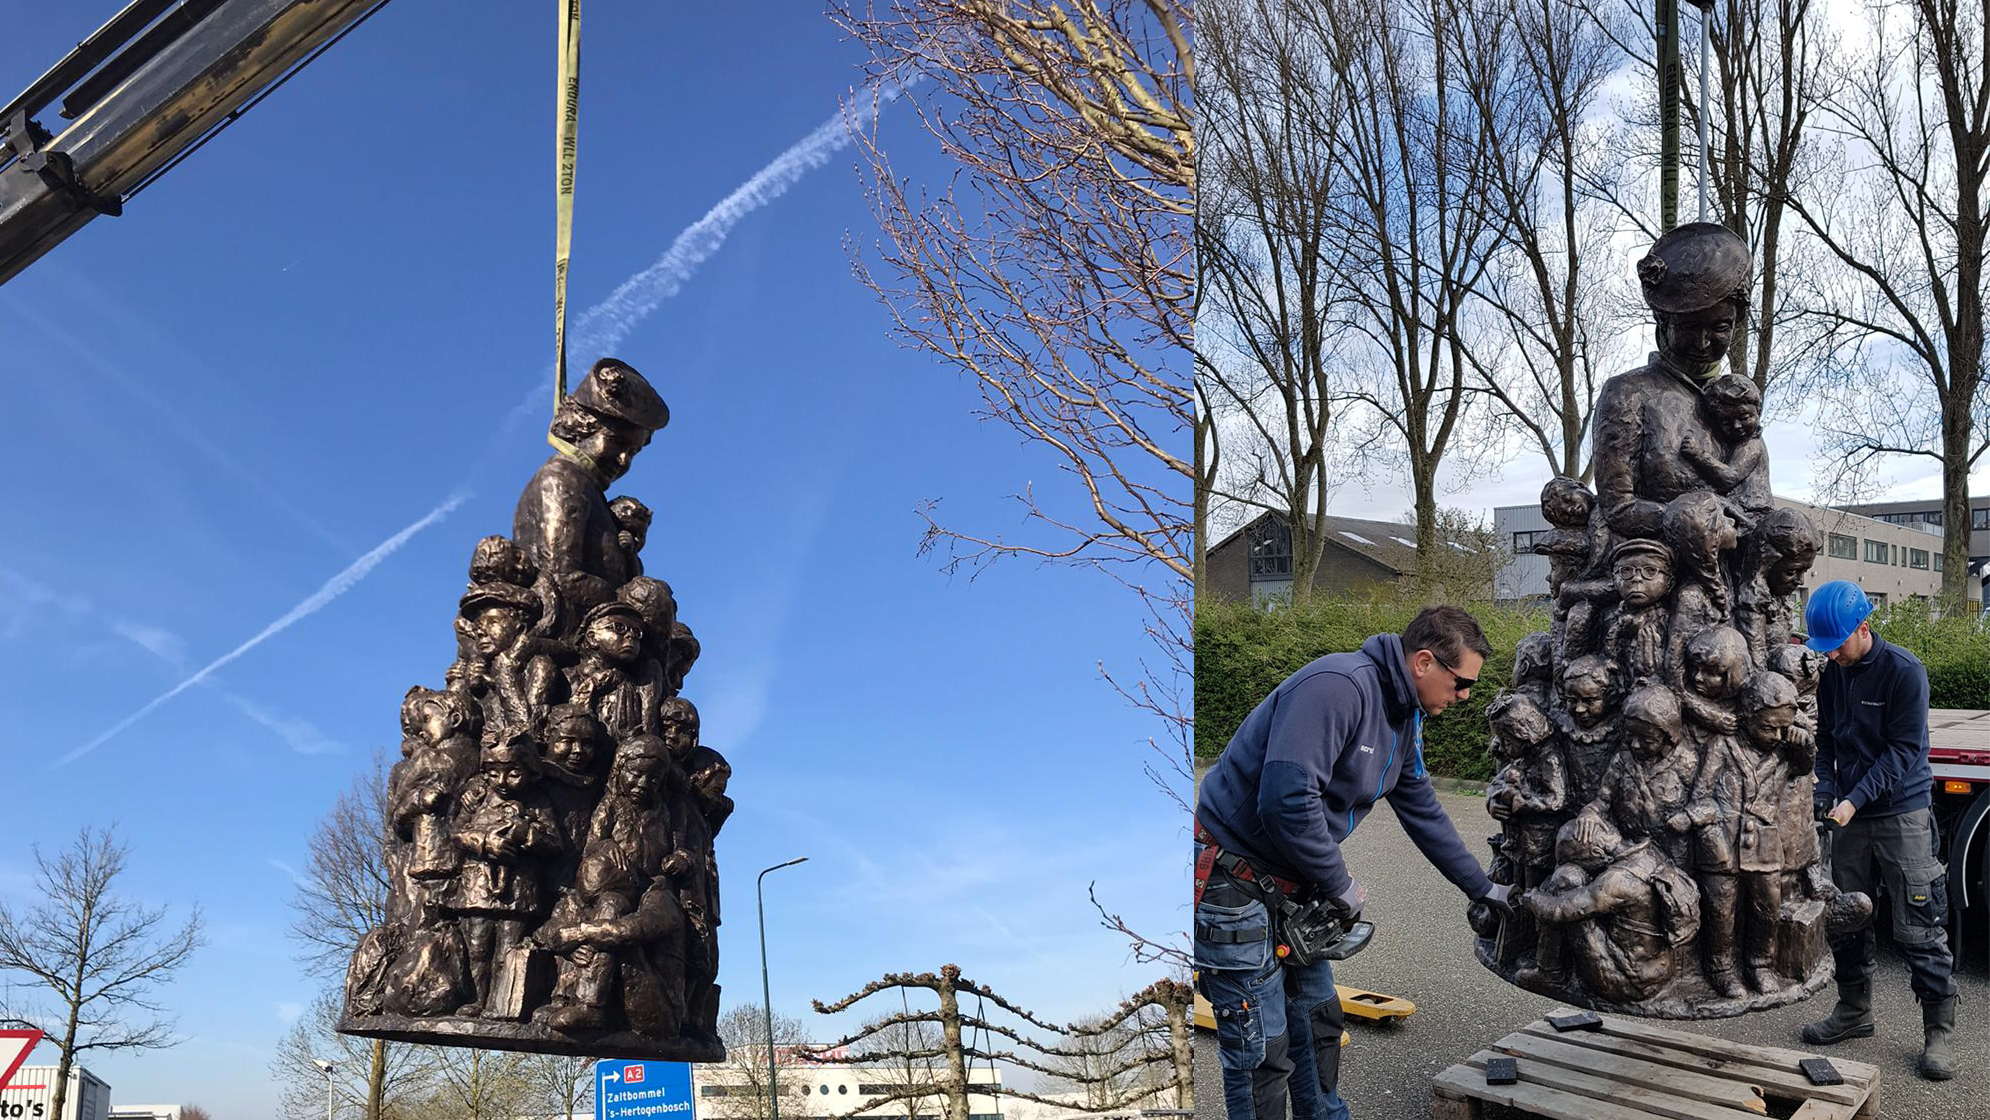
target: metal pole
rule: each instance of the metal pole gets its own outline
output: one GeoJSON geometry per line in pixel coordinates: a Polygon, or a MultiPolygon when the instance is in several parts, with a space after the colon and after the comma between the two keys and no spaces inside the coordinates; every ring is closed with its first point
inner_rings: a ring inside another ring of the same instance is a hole
{"type": "Polygon", "coordinates": [[[1679,125],[1681,68],[1679,57],[1679,0],[1656,0],[1655,21],[1660,102],[1661,147],[1660,166],[1660,232],[1676,227],[1678,221],[1679,125]]]}
{"type": "Polygon", "coordinates": [[[313,1058],[314,1063],[322,1070],[327,1079],[327,1107],[326,1120],[334,1120],[335,1102],[335,1084],[333,1075],[337,1064],[325,1060],[313,1058]]]}
{"type": "Polygon", "coordinates": [[[1711,5],[1701,7],[1699,22],[1700,28],[1700,68],[1699,151],[1700,162],[1698,198],[1698,221],[1707,223],[1710,173],[1709,143],[1711,107],[1709,89],[1710,54],[1709,24],[1712,16],[1711,5]]]}
{"type": "Polygon", "coordinates": [[[778,1092],[775,1045],[771,1007],[771,996],[766,947],[763,886],[765,876],[772,871],[804,862],[809,858],[804,855],[762,870],[756,878],[756,904],[759,926],[763,979],[763,1008],[765,1023],[769,1084],[770,1120],[778,1120],[778,1092]]]}

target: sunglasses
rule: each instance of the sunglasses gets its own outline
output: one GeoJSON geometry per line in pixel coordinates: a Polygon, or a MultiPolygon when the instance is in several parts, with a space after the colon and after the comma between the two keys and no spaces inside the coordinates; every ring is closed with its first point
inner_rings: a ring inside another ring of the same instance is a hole
{"type": "Polygon", "coordinates": [[[1433,651],[1429,651],[1436,662],[1454,677],[1454,691],[1461,695],[1476,684],[1478,678],[1463,676],[1433,651]]]}

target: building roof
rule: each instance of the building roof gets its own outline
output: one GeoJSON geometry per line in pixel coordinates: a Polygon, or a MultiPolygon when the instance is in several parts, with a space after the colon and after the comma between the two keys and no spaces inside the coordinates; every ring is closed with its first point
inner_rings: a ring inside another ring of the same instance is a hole
{"type": "MultiPolygon", "coordinates": [[[[1326,543],[1357,554],[1387,569],[1397,577],[1416,571],[1415,525],[1407,522],[1384,521],[1323,515],[1315,520],[1323,531],[1326,543]]],[[[1211,553],[1228,546],[1267,519],[1282,516],[1265,511],[1224,537],[1209,549],[1211,553]]],[[[1466,550],[1466,545],[1448,541],[1455,548],[1466,550]]]]}

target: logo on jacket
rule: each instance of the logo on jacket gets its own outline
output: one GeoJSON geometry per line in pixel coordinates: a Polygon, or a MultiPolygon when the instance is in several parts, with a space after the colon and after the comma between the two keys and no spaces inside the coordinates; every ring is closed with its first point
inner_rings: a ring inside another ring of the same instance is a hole
{"type": "Polygon", "coordinates": [[[1373,747],[1368,745],[1359,745],[1359,752],[1372,754],[1376,752],[1373,747]]]}

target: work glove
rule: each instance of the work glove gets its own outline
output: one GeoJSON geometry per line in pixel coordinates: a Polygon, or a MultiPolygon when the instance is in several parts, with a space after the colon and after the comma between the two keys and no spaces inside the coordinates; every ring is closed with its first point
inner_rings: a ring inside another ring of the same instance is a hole
{"type": "Polygon", "coordinates": [[[1813,794],[1813,811],[1814,820],[1821,821],[1825,819],[1836,803],[1837,798],[1830,792],[1818,787],[1813,794]]]}
{"type": "Polygon", "coordinates": [[[1359,919],[1365,907],[1367,896],[1365,888],[1358,881],[1350,880],[1350,886],[1337,897],[1337,901],[1347,910],[1348,916],[1347,921],[1352,922],[1359,919]]]}
{"type": "Polygon", "coordinates": [[[1497,915],[1503,919],[1511,919],[1515,913],[1509,897],[1513,888],[1508,884],[1494,884],[1489,892],[1477,900],[1484,903],[1497,915]]]}

